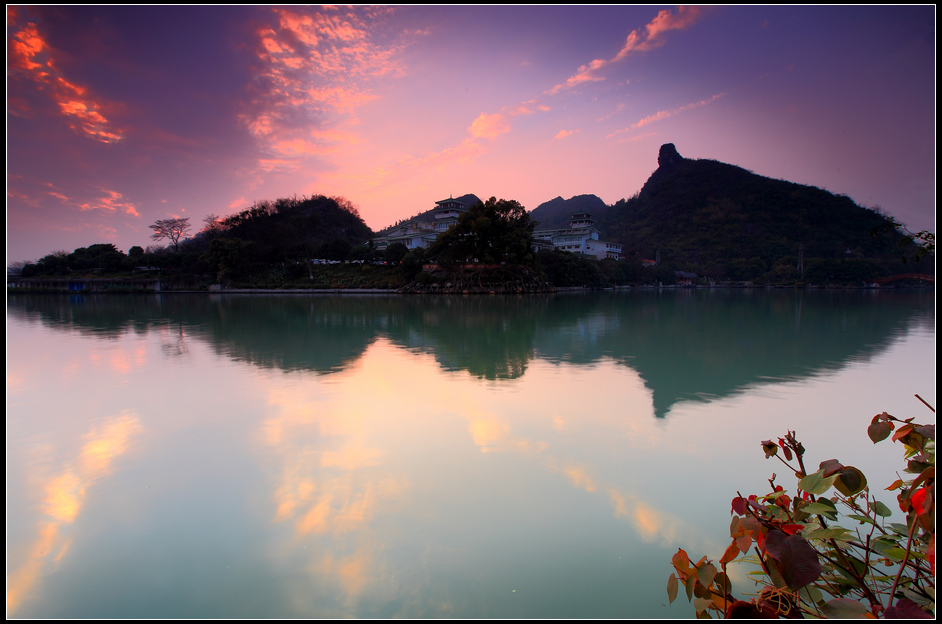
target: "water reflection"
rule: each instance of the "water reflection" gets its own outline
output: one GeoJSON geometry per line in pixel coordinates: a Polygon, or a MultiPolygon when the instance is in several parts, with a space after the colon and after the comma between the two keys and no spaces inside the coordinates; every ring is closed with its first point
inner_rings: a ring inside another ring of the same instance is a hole
{"type": "Polygon", "coordinates": [[[654,394],[655,416],[664,417],[678,401],[723,398],[758,382],[805,378],[878,353],[911,324],[933,325],[932,292],[819,291],[673,290],[528,297],[242,296],[63,297],[11,295],[9,313],[56,328],[70,329],[105,338],[157,328],[167,333],[166,353],[185,354],[187,332],[209,341],[218,353],[259,367],[334,373],[354,364],[377,337],[385,337],[416,352],[431,354],[445,371],[465,371],[487,380],[518,379],[534,358],[587,365],[609,357],[636,370],[654,394]]]}
{"type": "Polygon", "coordinates": [[[35,487],[43,492],[43,513],[35,532],[37,537],[26,546],[26,554],[15,558],[21,562],[12,569],[8,568],[7,583],[7,612],[15,612],[24,597],[32,591],[42,574],[53,571],[69,549],[72,539],[68,529],[82,511],[90,490],[96,483],[111,473],[115,459],[127,451],[132,439],[141,432],[141,421],[134,413],[123,413],[103,420],[83,436],[83,444],[74,457],[49,459],[54,465],[48,474],[34,474],[35,487]]]}
{"type": "MultiPolygon", "coordinates": [[[[10,297],[11,370],[8,374],[9,611],[19,617],[661,617],[688,613],[661,609],[664,579],[658,574],[678,545],[717,556],[724,550],[730,492],[768,476],[760,455],[723,453],[724,448],[749,448],[778,430],[787,412],[790,429],[813,424],[815,434],[838,438],[810,405],[833,393],[846,413],[860,415],[852,397],[886,371],[857,365],[890,354],[910,335],[933,332],[932,299],[919,293],[888,293],[869,298],[858,293],[646,293],[526,298],[270,297],[10,297]],[[836,378],[845,375],[840,392],[815,390],[815,380],[836,378]]],[[[887,405],[865,404],[865,421],[887,405]]],[[[834,417],[831,427],[846,431],[847,421],[834,417]]]]}

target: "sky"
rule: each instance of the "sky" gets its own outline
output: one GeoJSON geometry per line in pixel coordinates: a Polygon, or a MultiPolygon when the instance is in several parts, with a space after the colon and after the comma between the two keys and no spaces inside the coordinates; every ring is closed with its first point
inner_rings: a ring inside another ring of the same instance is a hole
{"type": "Polygon", "coordinates": [[[347,197],[374,231],[434,207],[434,201],[466,194],[517,200],[530,210],[553,198],[595,193],[609,204],[636,194],[656,167],[659,146],[672,142],[683,157],[712,159],[737,165],[764,176],[817,186],[894,216],[912,230],[935,229],[935,6],[836,7],[572,6],[463,7],[409,6],[305,7],[7,6],[7,264],[99,243],[113,243],[121,250],[154,244],[149,226],[159,219],[188,217],[197,232],[208,215],[227,216],[265,200],[318,194],[347,197]]]}

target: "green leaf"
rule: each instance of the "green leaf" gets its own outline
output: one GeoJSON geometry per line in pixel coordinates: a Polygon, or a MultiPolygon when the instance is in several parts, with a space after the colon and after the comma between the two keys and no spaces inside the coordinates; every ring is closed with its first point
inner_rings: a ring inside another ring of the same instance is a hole
{"type": "Polygon", "coordinates": [[[800,594],[803,594],[802,598],[806,599],[813,603],[819,603],[823,601],[823,597],[819,589],[812,585],[808,585],[800,590],[800,594]]]}
{"type": "Polygon", "coordinates": [[[896,533],[901,536],[907,536],[909,532],[909,528],[907,525],[898,523],[891,523],[887,526],[891,529],[896,533]]]}
{"type": "Polygon", "coordinates": [[[835,505],[826,499],[820,499],[815,502],[802,507],[802,511],[808,513],[822,515],[832,520],[837,520],[837,511],[835,505]]]}
{"type": "Polygon", "coordinates": [[[872,506],[873,512],[882,517],[888,517],[892,515],[892,511],[885,505],[879,501],[874,501],[872,506]]]}
{"type": "Polygon", "coordinates": [[[905,554],[905,550],[899,547],[899,544],[891,538],[879,538],[872,541],[871,543],[873,550],[882,556],[897,560],[901,560],[905,554]]]}
{"type": "Polygon", "coordinates": [[[712,605],[712,599],[706,598],[696,598],[694,601],[695,610],[699,615],[701,612],[705,613],[708,607],[712,605]]]}
{"type": "Polygon", "coordinates": [[[867,609],[864,605],[856,601],[849,599],[840,598],[828,601],[821,606],[821,609],[827,618],[850,619],[859,619],[865,617],[867,609]]]}
{"type": "Polygon", "coordinates": [[[860,521],[862,523],[868,523],[875,526],[878,526],[874,520],[867,516],[860,515],[856,514],[848,514],[847,517],[853,519],[860,521]]]}
{"type": "Polygon", "coordinates": [[[867,487],[867,481],[865,475],[858,469],[852,466],[845,466],[837,474],[837,478],[834,483],[834,487],[845,496],[849,497],[857,494],[867,487]]]}
{"type": "Polygon", "coordinates": [[[697,580],[696,576],[690,574],[685,581],[685,588],[687,596],[689,603],[692,599],[694,590],[697,580]]]}
{"type": "Polygon", "coordinates": [[[841,527],[834,527],[832,528],[819,528],[804,534],[804,537],[809,540],[814,539],[838,539],[846,535],[849,531],[848,529],[841,527]]]}
{"type": "Polygon", "coordinates": [[[829,477],[824,477],[824,471],[820,470],[801,479],[799,483],[799,488],[804,491],[814,495],[819,495],[825,493],[833,484],[837,477],[835,474],[829,477]]]}
{"type": "Polygon", "coordinates": [[[712,584],[717,571],[714,565],[708,563],[699,567],[697,571],[698,580],[704,587],[709,588],[712,584]]]}

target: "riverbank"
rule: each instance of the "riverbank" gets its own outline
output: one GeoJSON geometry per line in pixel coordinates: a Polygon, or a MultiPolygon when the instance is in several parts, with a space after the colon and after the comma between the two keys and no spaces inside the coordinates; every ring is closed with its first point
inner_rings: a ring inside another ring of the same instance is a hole
{"type": "Polygon", "coordinates": [[[426,290],[399,288],[223,288],[218,285],[196,288],[167,288],[155,283],[134,285],[128,284],[116,284],[91,288],[77,288],[77,282],[63,280],[64,284],[49,284],[50,280],[39,280],[42,284],[25,284],[25,279],[7,284],[7,294],[203,294],[218,295],[225,294],[238,295],[242,294],[319,295],[451,295],[572,293],[604,291],[655,290],[868,290],[929,289],[934,288],[934,284],[902,286],[800,285],[738,285],[719,284],[704,286],[655,285],[619,285],[603,288],[583,286],[555,287],[548,285],[539,290],[498,290],[484,286],[460,289],[456,286],[426,290]]]}

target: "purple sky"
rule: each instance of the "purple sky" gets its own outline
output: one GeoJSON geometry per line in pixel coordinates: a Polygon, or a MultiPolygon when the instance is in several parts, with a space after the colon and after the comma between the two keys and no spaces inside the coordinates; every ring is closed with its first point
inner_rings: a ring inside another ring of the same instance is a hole
{"type": "Polygon", "coordinates": [[[879,206],[914,229],[935,229],[935,7],[458,7],[277,8],[273,7],[7,7],[7,260],[34,260],[53,251],[111,242],[122,250],[151,244],[149,224],[171,216],[188,216],[197,230],[207,214],[228,215],[261,200],[309,194],[344,195],[374,230],[433,207],[436,200],[467,193],[518,200],[529,209],[555,197],[594,193],[608,203],[636,194],[655,167],[659,145],[672,141],[683,156],[727,161],[765,176],[819,186],[869,207],[879,206]]]}

